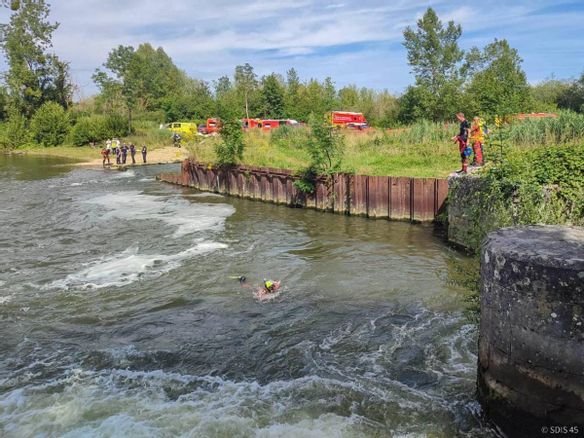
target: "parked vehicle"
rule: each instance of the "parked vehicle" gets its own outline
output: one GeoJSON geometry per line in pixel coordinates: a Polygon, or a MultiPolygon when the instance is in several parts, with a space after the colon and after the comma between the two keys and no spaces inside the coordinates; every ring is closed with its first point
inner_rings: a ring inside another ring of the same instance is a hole
{"type": "Polygon", "coordinates": [[[198,128],[196,123],[188,122],[174,122],[163,125],[162,127],[171,131],[172,134],[178,134],[182,137],[188,136],[192,136],[198,132],[198,128]]]}
{"type": "Polygon", "coordinates": [[[356,129],[360,130],[367,129],[369,126],[365,117],[362,113],[355,112],[337,111],[332,111],[330,116],[330,120],[333,126],[336,126],[341,128],[356,129]]]}

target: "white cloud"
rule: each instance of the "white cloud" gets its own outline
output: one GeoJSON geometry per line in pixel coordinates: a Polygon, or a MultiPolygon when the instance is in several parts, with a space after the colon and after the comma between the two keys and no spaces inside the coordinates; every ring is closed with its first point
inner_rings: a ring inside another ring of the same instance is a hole
{"type": "MultiPolygon", "coordinates": [[[[245,2],[218,0],[211,2],[199,0],[52,0],[52,18],[62,23],[54,37],[54,49],[61,57],[70,61],[74,76],[86,94],[92,91],[91,74],[105,59],[110,49],[120,44],[136,46],[144,41],[164,48],[179,66],[192,75],[209,81],[223,74],[231,74],[236,63],[250,62],[261,75],[274,71],[282,73],[289,67],[296,67],[303,77],[324,77],[330,75],[340,84],[354,83],[398,91],[412,81],[401,44],[403,28],[414,23],[423,13],[430,2],[419,0],[370,0],[330,3],[313,0],[249,0],[245,2]]],[[[584,43],[566,35],[566,23],[581,35],[584,21],[582,13],[564,13],[560,10],[535,19],[528,14],[542,7],[559,5],[551,0],[510,1],[490,0],[470,7],[455,1],[437,0],[431,2],[444,23],[451,19],[463,25],[462,46],[483,45],[496,37],[509,39],[512,45],[516,44],[528,66],[535,66],[539,78],[546,70],[552,73],[554,64],[565,70],[579,70],[583,65],[575,66],[574,54],[584,53],[584,43]],[[570,57],[553,63],[549,55],[544,59],[534,48],[539,46],[547,52],[555,46],[571,52],[570,57]],[[554,37],[551,44],[542,44],[541,28],[554,37]],[[562,39],[570,40],[570,47],[564,47],[562,39]]]]}

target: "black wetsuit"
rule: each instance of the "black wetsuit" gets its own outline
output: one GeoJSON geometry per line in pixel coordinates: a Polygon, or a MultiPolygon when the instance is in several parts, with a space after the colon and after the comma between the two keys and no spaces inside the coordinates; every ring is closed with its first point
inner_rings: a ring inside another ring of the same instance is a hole
{"type": "Polygon", "coordinates": [[[468,133],[470,128],[469,124],[467,120],[463,120],[460,124],[459,138],[466,143],[468,140],[468,133]]]}

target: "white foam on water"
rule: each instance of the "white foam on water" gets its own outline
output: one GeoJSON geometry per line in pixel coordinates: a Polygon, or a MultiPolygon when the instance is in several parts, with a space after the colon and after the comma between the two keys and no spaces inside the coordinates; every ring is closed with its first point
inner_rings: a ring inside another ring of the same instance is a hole
{"type": "Polygon", "coordinates": [[[200,242],[194,246],[176,254],[167,255],[155,254],[140,254],[137,248],[130,248],[117,255],[105,257],[96,262],[90,263],[88,267],[59,280],[55,281],[44,287],[50,289],[54,288],[65,289],[77,288],[84,289],[111,287],[120,287],[134,282],[141,279],[155,278],[180,266],[182,261],[195,256],[226,248],[227,245],[216,242],[200,242]]]}
{"type": "Polygon", "coordinates": [[[11,295],[7,295],[9,296],[0,296],[0,305],[3,305],[8,303],[12,300],[13,296],[11,295]]]}
{"type": "Polygon", "coordinates": [[[194,204],[182,199],[161,197],[146,195],[138,191],[124,191],[94,198],[86,202],[99,205],[109,210],[102,218],[106,219],[117,218],[127,220],[159,220],[175,228],[174,237],[178,237],[205,230],[219,229],[224,223],[225,219],[236,211],[232,206],[225,204],[208,204],[200,203],[194,204]]]}
{"type": "Polygon", "coordinates": [[[136,176],[133,170],[127,170],[125,171],[118,171],[117,174],[112,178],[132,178],[136,176]]]}
{"type": "MultiPolygon", "coordinates": [[[[116,369],[96,372],[73,368],[66,377],[54,380],[49,384],[31,385],[0,394],[0,424],[4,424],[6,436],[44,436],[49,430],[52,435],[66,437],[89,436],[181,436],[306,437],[340,437],[365,436],[360,417],[354,414],[343,416],[328,412],[315,413],[303,405],[303,395],[308,396],[321,388],[330,393],[340,382],[313,376],[287,381],[277,381],[262,385],[255,381],[232,381],[210,376],[198,377],[165,372],[160,370],[147,372],[116,369]]],[[[315,399],[316,404],[335,406],[336,400],[315,399]]]]}
{"type": "Polygon", "coordinates": [[[224,198],[224,196],[220,194],[209,192],[203,192],[201,193],[191,194],[181,195],[179,195],[183,197],[202,198],[207,198],[211,197],[218,198],[224,198]]]}
{"type": "Polygon", "coordinates": [[[268,302],[273,300],[277,298],[282,294],[283,288],[279,288],[276,292],[266,293],[265,292],[263,288],[258,288],[253,294],[254,298],[260,302],[268,302]]]}
{"type": "Polygon", "coordinates": [[[79,186],[83,185],[83,183],[77,182],[75,183],[71,183],[70,186],[79,186]]]}

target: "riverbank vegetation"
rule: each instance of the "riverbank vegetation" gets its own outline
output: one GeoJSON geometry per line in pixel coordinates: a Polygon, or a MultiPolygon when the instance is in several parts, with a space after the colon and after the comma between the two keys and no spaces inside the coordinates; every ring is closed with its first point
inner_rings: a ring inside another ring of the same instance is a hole
{"type": "MultiPolygon", "coordinates": [[[[305,126],[280,128],[270,133],[255,131],[243,133],[237,129],[237,120],[244,117],[289,118],[301,121],[320,120],[333,108],[363,112],[374,129],[342,133],[342,160],[334,165],[339,171],[375,175],[443,177],[459,166],[458,150],[449,139],[458,131],[452,115],[458,111],[483,117],[490,129],[485,146],[486,161],[513,166],[513,170],[500,172],[527,179],[527,169],[533,168],[532,159],[561,153],[570,165],[581,166],[580,153],[584,138],[584,77],[563,81],[554,79],[534,85],[528,84],[519,53],[504,40],[497,39],[483,47],[463,51],[459,45],[463,29],[454,22],[443,23],[431,8],[412,26],[404,31],[404,43],[415,82],[400,95],[349,85],[338,88],[332,78],[302,80],[292,67],[284,77],[273,72],[259,77],[250,63],[237,66],[232,77],[224,76],[211,83],[188,77],[162,49],[147,44],[114,47],[92,77],[100,93],[75,102],[68,63],[51,51],[52,35],[59,25],[49,20],[50,10],[44,0],[24,0],[13,6],[9,22],[2,25],[1,43],[6,59],[5,83],[0,87],[0,144],[4,149],[43,150],[74,157],[94,157],[100,151],[86,145],[99,145],[107,138],[118,137],[138,145],[147,144],[149,149],[172,144],[170,131],[160,128],[161,123],[181,120],[197,122],[219,115],[231,129],[221,137],[185,137],[185,145],[194,157],[203,161],[234,164],[238,163],[305,170],[314,162],[313,146],[318,143],[318,133],[305,126]],[[537,120],[517,120],[512,114],[531,111],[555,111],[559,117],[537,120]],[[496,116],[503,117],[506,123],[495,127],[496,116]],[[508,159],[496,161],[504,154],[508,159]]],[[[528,177],[542,185],[548,184],[540,177],[528,177]]],[[[493,183],[493,187],[508,190],[508,185],[493,183]]],[[[574,167],[573,173],[578,174],[582,167],[574,167]]],[[[492,176],[499,171],[491,165],[492,176]]]]}
{"type": "MultiPolygon", "coordinates": [[[[190,77],[176,65],[163,49],[144,43],[137,47],[121,46],[113,48],[101,67],[96,68],[93,79],[100,92],[94,96],[77,101],[73,99],[74,84],[69,73],[69,64],[51,51],[52,35],[59,25],[49,20],[50,10],[44,0],[24,0],[12,6],[13,11],[7,24],[2,25],[1,42],[8,66],[4,84],[0,88],[0,145],[5,149],[52,147],[59,145],[82,146],[116,137],[147,143],[151,147],[170,143],[170,132],[158,128],[161,123],[183,120],[199,123],[210,117],[221,117],[226,111],[234,117],[288,118],[306,122],[313,116],[322,117],[332,109],[363,112],[371,126],[380,129],[360,137],[347,135],[347,167],[370,173],[399,172],[435,164],[434,175],[441,175],[457,161],[455,148],[443,146],[444,140],[452,136],[455,127],[438,128],[446,122],[451,122],[455,112],[461,111],[490,120],[495,116],[526,112],[569,110],[580,114],[584,108],[584,76],[576,80],[551,80],[532,86],[527,81],[518,52],[504,40],[495,40],[483,48],[461,49],[462,28],[454,22],[443,23],[430,7],[416,25],[405,30],[404,43],[415,82],[400,95],[353,85],[338,87],[332,78],[302,80],[293,67],[284,74],[269,73],[259,76],[250,64],[236,66],[232,77],[223,76],[210,83],[190,77]],[[352,155],[350,150],[353,146],[362,156],[352,155]],[[388,128],[398,129],[390,134],[386,132],[388,128]],[[395,157],[384,161],[386,155],[395,157]]],[[[533,131],[529,141],[536,143],[553,131],[553,139],[575,137],[571,132],[550,130],[539,125],[543,132],[533,131]]],[[[246,148],[260,151],[242,155],[244,161],[250,156],[260,156],[265,145],[252,143],[257,138],[262,141],[261,134],[245,135],[246,148]]],[[[281,160],[304,162],[303,154],[297,150],[298,156],[281,160]]],[[[209,161],[223,161],[216,156],[209,161]]],[[[526,139],[517,137],[519,144],[526,139]]]]}

